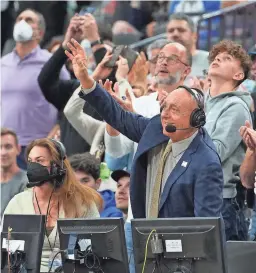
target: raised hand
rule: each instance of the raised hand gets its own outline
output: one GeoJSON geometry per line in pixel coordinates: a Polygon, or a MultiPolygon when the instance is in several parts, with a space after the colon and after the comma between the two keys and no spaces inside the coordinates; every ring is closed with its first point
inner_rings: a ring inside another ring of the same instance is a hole
{"type": "Polygon", "coordinates": [[[165,90],[161,89],[162,90],[158,90],[158,100],[160,103],[160,108],[161,108],[165,100],[168,95],[168,94],[165,90]]]}
{"type": "Polygon", "coordinates": [[[65,53],[71,61],[73,65],[73,67],[74,73],[77,79],[81,82],[88,78],[87,63],[88,62],[86,54],[84,50],[80,44],[74,39],[71,39],[71,42],[68,42],[67,45],[71,52],[65,50],[65,53]]]}
{"type": "Polygon", "coordinates": [[[251,125],[248,120],[247,122],[246,120],[245,126],[242,126],[239,131],[242,138],[246,145],[251,151],[256,152],[256,131],[253,130],[251,125]]]}
{"type": "Polygon", "coordinates": [[[126,78],[129,72],[129,68],[127,59],[126,59],[121,56],[119,56],[119,58],[117,62],[116,61],[117,68],[115,78],[116,76],[117,81],[119,81],[126,78]]]}
{"type": "Polygon", "coordinates": [[[110,50],[107,50],[107,51],[104,57],[100,63],[98,65],[94,71],[92,77],[97,81],[101,79],[106,79],[110,74],[112,72],[112,68],[106,67],[105,64],[112,59],[112,54],[110,50]]]}
{"type": "Polygon", "coordinates": [[[210,80],[207,76],[205,79],[199,79],[196,77],[192,77],[190,80],[189,86],[192,88],[196,88],[205,92],[206,91],[210,88],[210,80]]]}
{"type": "Polygon", "coordinates": [[[134,112],[135,112],[133,107],[132,100],[132,99],[128,90],[126,90],[126,97],[120,98],[119,94],[118,85],[116,83],[114,87],[115,91],[113,91],[112,86],[112,82],[107,79],[104,84],[103,86],[102,81],[99,81],[100,85],[116,100],[125,111],[134,112]]]}
{"type": "Polygon", "coordinates": [[[87,39],[91,42],[95,41],[100,39],[99,31],[98,30],[98,26],[95,17],[91,14],[88,13],[83,16],[85,20],[84,22],[83,29],[84,34],[87,39]]]}
{"type": "Polygon", "coordinates": [[[64,48],[66,48],[67,44],[72,38],[78,41],[79,42],[81,42],[84,37],[83,31],[82,30],[82,26],[83,26],[85,22],[85,18],[82,16],[80,16],[77,14],[71,18],[69,25],[65,34],[65,37],[62,45],[63,45],[64,48]]]}

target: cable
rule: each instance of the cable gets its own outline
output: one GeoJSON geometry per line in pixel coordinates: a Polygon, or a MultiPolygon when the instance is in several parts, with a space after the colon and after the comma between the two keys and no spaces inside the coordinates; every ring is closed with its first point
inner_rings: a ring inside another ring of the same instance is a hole
{"type": "Polygon", "coordinates": [[[146,261],[147,259],[148,245],[150,238],[154,232],[157,232],[155,231],[157,230],[153,229],[148,236],[146,244],[145,253],[144,257],[144,261],[142,271],[142,273],[144,273],[145,269],[146,261]]]}
{"type": "Polygon", "coordinates": [[[54,256],[51,263],[48,273],[50,273],[54,262],[57,256],[58,255],[64,251],[62,250],[61,250],[57,252],[54,256]]]}
{"type": "Polygon", "coordinates": [[[104,273],[103,268],[102,270],[100,261],[99,257],[92,251],[91,245],[87,247],[85,251],[78,250],[77,253],[77,258],[81,260],[82,258],[83,260],[83,262],[86,268],[90,269],[88,270],[93,270],[93,272],[100,272],[104,273]]]}
{"type": "MultiPolygon", "coordinates": [[[[47,230],[47,222],[49,215],[50,202],[53,194],[56,188],[56,181],[54,181],[54,184],[53,189],[50,196],[48,203],[46,215],[45,228],[46,232],[47,230]]],[[[54,241],[53,248],[52,247],[48,236],[46,236],[50,247],[50,248],[52,252],[55,246],[56,241],[57,231],[56,232],[54,241]]],[[[59,200],[58,202],[58,215],[59,213],[59,200]]]]}
{"type": "MultiPolygon", "coordinates": [[[[52,197],[53,194],[56,188],[56,180],[54,183],[53,189],[50,196],[47,207],[46,216],[46,220],[44,224],[45,232],[47,231],[47,220],[49,216],[49,212],[50,204],[52,197]]],[[[47,233],[46,235],[49,246],[52,252],[55,246],[57,235],[57,230],[55,235],[53,247],[52,248],[48,235],[47,237],[47,233]]],[[[42,214],[38,201],[36,194],[35,192],[35,197],[38,209],[40,214],[42,214]]],[[[59,216],[59,200],[58,202],[58,218],[59,216]]]]}

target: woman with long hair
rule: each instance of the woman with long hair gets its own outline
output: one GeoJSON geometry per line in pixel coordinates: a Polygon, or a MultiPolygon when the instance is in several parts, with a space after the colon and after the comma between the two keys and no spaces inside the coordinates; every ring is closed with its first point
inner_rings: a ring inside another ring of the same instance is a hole
{"type": "Polygon", "coordinates": [[[59,244],[59,240],[57,232],[57,218],[95,218],[99,217],[99,211],[102,207],[103,202],[100,196],[96,191],[77,181],[69,162],[66,158],[65,151],[63,144],[55,140],[44,138],[32,141],[27,148],[27,157],[28,163],[27,174],[29,182],[28,187],[29,189],[16,195],[9,203],[5,210],[4,214],[41,214],[46,215],[46,234],[44,242],[41,263],[41,268],[40,272],[48,272],[49,268],[49,258],[54,248],[60,248],[59,244]]]}

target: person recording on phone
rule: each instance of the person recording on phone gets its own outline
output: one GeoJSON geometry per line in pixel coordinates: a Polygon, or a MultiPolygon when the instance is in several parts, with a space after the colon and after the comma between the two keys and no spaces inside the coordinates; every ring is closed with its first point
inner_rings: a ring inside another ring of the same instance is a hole
{"type": "MultiPolygon", "coordinates": [[[[95,19],[91,14],[80,16],[77,14],[71,18],[71,19],[62,44],[43,67],[38,77],[38,83],[46,100],[48,101],[56,107],[60,113],[60,122],[59,120],[61,135],[61,140],[66,148],[68,156],[79,153],[87,152],[90,151],[90,144],[85,141],[77,132],[67,120],[63,113],[63,110],[73,93],[79,85],[78,79],[60,80],[58,75],[61,69],[68,60],[64,52],[65,51],[67,42],[72,38],[77,39],[80,43],[85,37],[91,43],[91,47],[95,58],[96,63],[100,63],[107,51],[102,41],[105,38],[101,34],[95,19]]],[[[99,116],[91,106],[85,102],[84,112],[96,119],[101,120],[99,116]]]]}
{"type": "Polygon", "coordinates": [[[81,84],[80,97],[88,101],[111,126],[134,141],[139,143],[131,172],[130,188],[131,202],[134,218],[201,217],[219,217],[222,205],[223,175],[220,160],[211,139],[203,127],[205,123],[205,114],[203,108],[203,93],[199,90],[189,88],[185,86],[179,86],[166,97],[160,114],[151,119],[123,110],[117,102],[88,74],[86,66],[86,56],[82,48],[73,38],[67,45],[71,52],[65,51],[73,64],[74,72],[81,84]]]}
{"type": "MultiPolygon", "coordinates": [[[[46,215],[45,236],[43,247],[40,272],[54,272],[49,270],[49,259],[53,250],[60,247],[57,231],[57,219],[62,218],[94,218],[99,217],[99,210],[102,206],[102,198],[96,191],[77,181],[75,175],[69,162],[66,157],[66,152],[62,143],[52,139],[45,138],[33,140],[28,146],[26,155],[28,162],[27,175],[28,179],[27,190],[14,196],[9,203],[4,211],[4,215],[9,214],[39,214],[46,215]]],[[[59,265],[61,267],[61,260],[59,265]]]]}

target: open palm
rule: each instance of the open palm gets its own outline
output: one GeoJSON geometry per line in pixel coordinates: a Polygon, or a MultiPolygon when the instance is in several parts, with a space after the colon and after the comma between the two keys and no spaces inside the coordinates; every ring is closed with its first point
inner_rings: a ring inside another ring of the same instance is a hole
{"type": "Polygon", "coordinates": [[[83,78],[87,78],[88,77],[87,64],[87,57],[85,52],[83,48],[75,39],[71,39],[71,42],[69,42],[68,41],[67,46],[70,50],[70,52],[66,50],[65,53],[72,62],[74,73],[77,79],[81,81],[83,78]]]}

